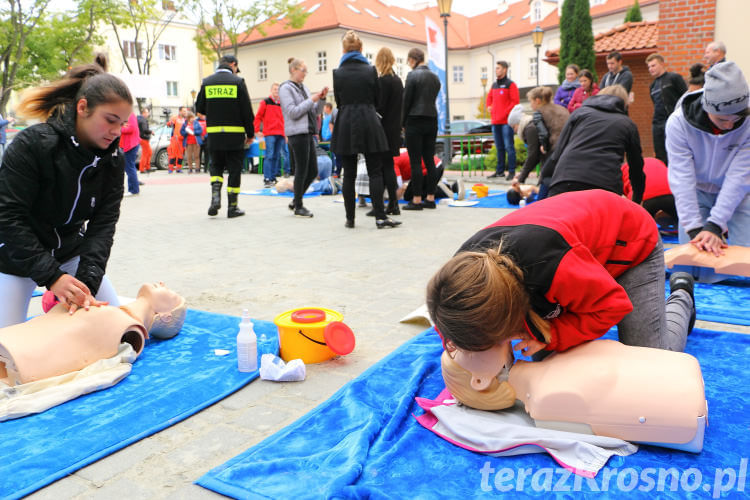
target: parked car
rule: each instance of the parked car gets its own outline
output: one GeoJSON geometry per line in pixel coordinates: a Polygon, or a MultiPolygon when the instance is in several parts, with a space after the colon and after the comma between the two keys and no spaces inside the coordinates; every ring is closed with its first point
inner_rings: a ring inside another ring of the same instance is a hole
{"type": "MultiPolygon", "coordinates": [[[[472,154],[487,154],[494,144],[494,139],[490,136],[469,139],[457,137],[451,138],[451,146],[452,156],[472,154]]],[[[460,135],[481,133],[490,126],[489,122],[485,120],[457,120],[450,123],[450,135],[460,135]]],[[[448,138],[438,138],[436,142],[436,155],[442,157],[448,142],[448,138]]]]}
{"type": "Polygon", "coordinates": [[[153,134],[149,141],[152,149],[151,165],[157,169],[164,170],[168,169],[168,155],[167,150],[172,134],[172,127],[162,126],[152,129],[153,134]]]}

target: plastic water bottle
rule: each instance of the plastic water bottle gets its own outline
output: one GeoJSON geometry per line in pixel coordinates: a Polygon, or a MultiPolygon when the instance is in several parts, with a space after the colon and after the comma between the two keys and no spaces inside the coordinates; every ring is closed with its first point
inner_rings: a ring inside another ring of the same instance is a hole
{"type": "Polygon", "coordinates": [[[237,352],[238,368],[240,372],[252,372],[258,370],[257,351],[257,340],[248,310],[244,308],[241,321],[239,325],[239,331],[237,335],[237,352]]]}

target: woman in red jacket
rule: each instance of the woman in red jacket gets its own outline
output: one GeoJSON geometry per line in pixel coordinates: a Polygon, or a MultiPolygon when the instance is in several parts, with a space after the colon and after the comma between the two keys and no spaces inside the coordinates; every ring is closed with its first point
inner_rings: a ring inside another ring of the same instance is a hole
{"type": "Polygon", "coordinates": [[[448,349],[459,348],[469,351],[481,351],[514,339],[523,339],[516,347],[531,356],[541,351],[561,351],[604,335],[612,326],[618,325],[619,340],[625,344],[682,351],[695,317],[693,298],[693,278],[687,273],[674,273],[670,279],[671,293],[665,306],[663,301],[665,272],[662,246],[654,220],[642,207],[613,193],[601,189],[566,193],[540,201],[508,215],[477,233],[461,246],[458,253],[430,280],[427,291],[427,304],[432,318],[448,349]]]}
{"type": "Polygon", "coordinates": [[[571,113],[579,108],[588,97],[595,95],[599,92],[599,88],[594,79],[593,75],[589,70],[585,69],[580,72],[579,77],[580,87],[576,89],[567,107],[569,112],[571,113]]]}

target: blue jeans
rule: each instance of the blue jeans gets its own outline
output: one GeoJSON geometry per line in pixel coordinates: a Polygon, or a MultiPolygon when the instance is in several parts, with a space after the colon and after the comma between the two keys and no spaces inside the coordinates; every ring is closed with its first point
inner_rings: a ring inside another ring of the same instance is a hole
{"type": "Polygon", "coordinates": [[[125,153],[125,171],[127,175],[127,181],[128,191],[133,194],[139,194],[139,185],[137,173],[136,162],[137,154],[140,148],[140,144],[125,153]]]}
{"type": "Polygon", "coordinates": [[[327,179],[331,175],[332,171],[332,161],[330,157],[326,154],[317,156],[318,178],[322,181],[327,179]]]}
{"type": "MultiPolygon", "coordinates": [[[[729,233],[728,242],[731,245],[750,247],[750,195],[746,195],[736,208],[732,216],[727,223],[729,233]]],[[[718,274],[708,268],[680,266],[675,266],[675,270],[678,270],[690,272],[702,282],[714,282],[729,278],[731,276],[718,274]]],[[[696,190],[699,209],[701,216],[704,221],[708,220],[711,209],[714,205],[719,193],[710,193],[700,190],[696,190]]],[[[681,222],[678,224],[680,244],[687,243],[691,240],[681,222]]]]}
{"type": "Polygon", "coordinates": [[[331,195],[333,192],[333,188],[329,179],[327,177],[326,179],[314,182],[309,186],[306,192],[307,193],[319,192],[323,195],[331,195]]]}
{"type": "Polygon", "coordinates": [[[265,180],[275,180],[278,175],[280,175],[280,158],[283,152],[285,141],[284,136],[276,135],[265,136],[265,153],[263,171],[265,180]]]}
{"type": "Polygon", "coordinates": [[[502,174],[505,170],[505,156],[507,151],[508,163],[507,169],[509,173],[515,173],[516,165],[516,155],[514,143],[514,133],[512,127],[506,124],[492,125],[492,131],[497,152],[497,159],[496,174],[502,174]]]}

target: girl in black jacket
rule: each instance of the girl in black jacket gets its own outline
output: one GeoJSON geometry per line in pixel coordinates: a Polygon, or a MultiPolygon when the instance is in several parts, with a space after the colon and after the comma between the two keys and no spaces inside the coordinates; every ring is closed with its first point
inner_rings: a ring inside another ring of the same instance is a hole
{"type": "Polygon", "coordinates": [[[377,228],[394,227],[401,223],[388,218],[385,213],[383,201],[383,175],[379,158],[379,154],[389,149],[384,131],[376,112],[379,97],[377,72],[361,54],[362,42],[354,31],[348,31],[342,40],[344,54],[337,69],[333,71],[334,94],[338,110],[331,141],[331,148],[337,157],[341,157],[344,173],[343,192],[346,215],[345,227],[354,228],[355,206],[355,183],[357,167],[357,154],[364,153],[369,179],[369,187],[377,228]]]}
{"type": "Polygon", "coordinates": [[[376,65],[379,75],[378,82],[380,97],[377,107],[377,111],[381,118],[381,123],[385,132],[388,143],[388,151],[382,153],[381,159],[385,186],[388,191],[389,201],[386,214],[393,215],[399,215],[397,190],[398,186],[394,166],[394,157],[399,155],[402,142],[401,131],[401,121],[403,94],[403,85],[400,78],[393,72],[393,66],[395,59],[391,50],[384,46],[379,51],[376,57],[376,65]]]}
{"type": "Polygon", "coordinates": [[[39,88],[26,95],[18,108],[18,114],[47,121],[22,130],[7,150],[0,168],[0,321],[0,328],[24,321],[32,292],[37,285],[47,287],[72,314],[79,308],[118,302],[116,293],[104,274],[110,252],[123,194],[124,174],[124,159],[119,147],[120,130],[132,112],[133,99],[126,85],[118,78],[105,72],[106,61],[99,57],[97,63],[74,68],[61,80],[39,88]]]}

